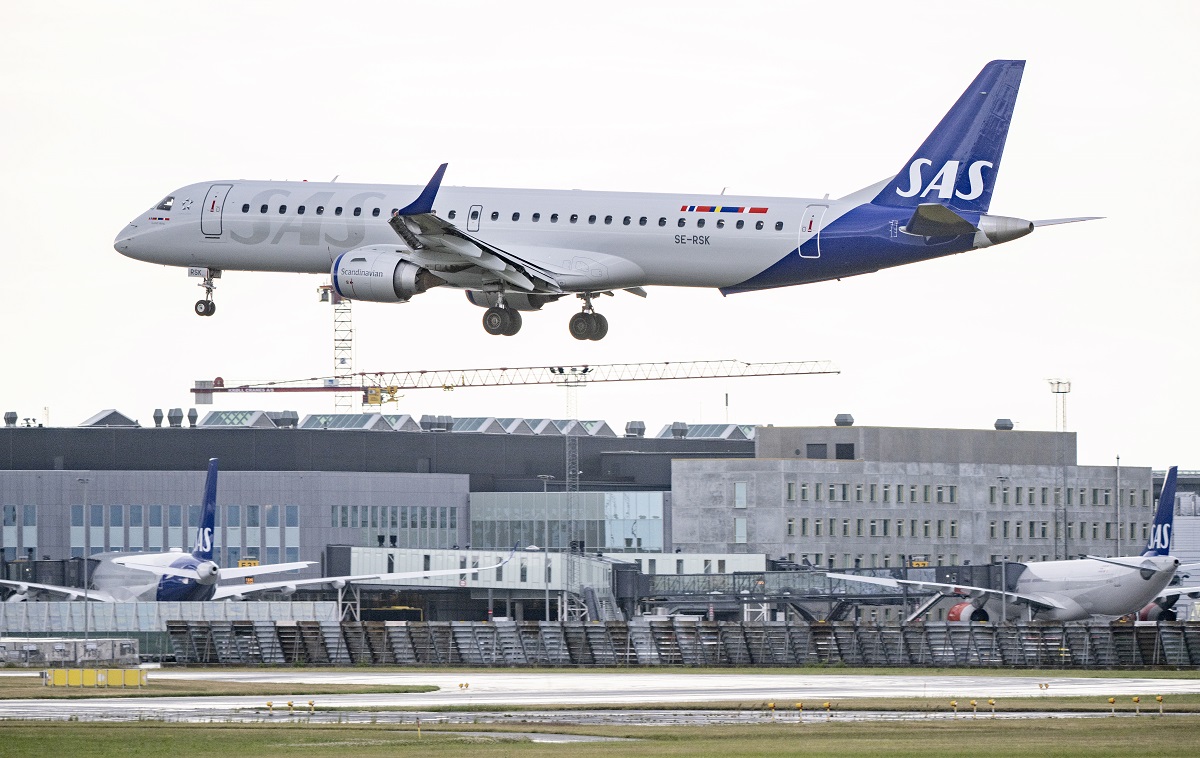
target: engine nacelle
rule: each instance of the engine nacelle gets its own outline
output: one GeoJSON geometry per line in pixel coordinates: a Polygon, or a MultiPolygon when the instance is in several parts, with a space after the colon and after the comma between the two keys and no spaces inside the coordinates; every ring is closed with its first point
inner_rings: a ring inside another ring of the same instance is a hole
{"type": "MultiPolygon", "coordinates": [[[[544,304],[557,300],[562,295],[514,294],[505,294],[504,301],[507,307],[520,311],[536,311],[541,309],[544,304]]],[[[498,307],[499,299],[496,293],[492,293],[474,290],[467,290],[466,295],[468,300],[474,305],[485,308],[498,307]]]]}
{"type": "Polygon", "coordinates": [[[375,302],[406,302],[413,296],[424,292],[430,288],[444,284],[444,280],[427,270],[405,260],[397,253],[384,250],[352,251],[340,255],[335,261],[331,272],[333,285],[338,294],[348,299],[375,302]]]}
{"type": "Polygon", "coordinates": [[[215,562],[211,561],[207,561],[201,563],[196,566],[197,582],[202,585],[209,585],[216,584],[220,577],[219,572],[219,568],[215,562]]]}
{"type": "Polygon", "coordinates": [[[954,622],[986,622],[990,620],[990,616],[984,608],[975,606],[973,602],[968,601],[956,604],[949,611],[947,615],[947,621],[954,622]]]}

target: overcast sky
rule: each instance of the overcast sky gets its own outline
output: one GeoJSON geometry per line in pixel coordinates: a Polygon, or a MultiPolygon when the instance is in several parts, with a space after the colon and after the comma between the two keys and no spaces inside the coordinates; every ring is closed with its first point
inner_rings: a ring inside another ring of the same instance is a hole
{"type": "MultiPolygon", "coordinates": [[[[1011,3],[704,3],[674,3],[91,3],[9,3],[0,33],[0,192],[7,236],[0,408],[68,427],[112,406],[148,424],[154,408],[189,407],[195,379],[288,379],[332,374],[332,312],[315,294],[323,276],[230,272],[219,282],[217,315],[198,319],[191,310],[201,291],[185,271],[138,262],[115,253],[111,241],[124,225],[181,184],[218,179],[298,179],[420,184],[447,161],[446,184],[480,186],[839,197],[897,172],[982,66],[996,57],[1028,59],[991,211],[1031,219],[1097,214],[1106,220],[1043,229],[1004,246],[835,282],[723,297],[714,290],[652,288],[646,301],[623,293],[600,302],[611,331],[603,342],[576,342],[565,326],[576,305],[566,299],[529,315],[516,338],[489,337],[460,291],[434,290],[405,305],[355,303],[356,369],[367,371],[735,358],[750,361],[831,359],[840,376],[595,386],[579,391],[579,416],[606,419],[616,430],[638,418],[653,432],[671,421],[721,422],[746,423],[824,426],[846,411],[861,425],[985,428],[1005,416],[1023,430],[1054,430],[1056,409],[1046,379],[1070,378],[1066,426],[1078,433],[1081,463],[1200,467],[1194,439],[1200,416],[1193,388],[1198,358],[1191,342],[1200,259],[1190,225],[1196,204],[1197,4],[1011,3]]],[[[563,388],[412,391],[389,411],[420,414],[562,417],[567,407],[563,388]]],[[[211,408],[331,411],[333,396],[219,397],[211,408]]]]}

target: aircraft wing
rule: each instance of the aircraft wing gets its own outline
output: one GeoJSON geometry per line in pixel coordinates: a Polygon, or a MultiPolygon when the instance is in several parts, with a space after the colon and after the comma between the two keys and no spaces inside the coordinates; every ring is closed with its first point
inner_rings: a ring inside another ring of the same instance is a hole
{"type": "Polygon", "coordinates": [[[897,588],[907,586],[922,590],[952,594],[987,594],[1000,596],[1014,602],[1022,602],[1044,608],[1066,608],[1063,604],[1051,597],[1039,594],[1021,593],[967,585],[887,578],[827,573],[828,578],[897,588]]]}
{"type": "Polygon", "coordinates": [[[406,256],[414,263],[435,272],[459,273],[472,268],[525,292],[557,294],[562,292],[557,279],[551,271],[471,235],[433,213],[433,203],[448,164],[442,164],[418,198],[405,208],[397,210],[389,220],[389,224],[410,250],[406,256]]]}
{"type": "Polygon", "coordinates": [[[501,562],[487,566],[428,571],[380,573],[348,576],[340,576],[278,581],[251,584],[219,586],[213,599],[243,598],[248,595],[270,590],[282,590],[289,595],[301,586],[330,585],[339,589],[349,584],[366,581],[387,581],[396,582],[407,579],[413,579],[460,574],[471,574],[500,567],[508,563],[515,554],[515,550],[501,562]]]}
{"type": "MultiPolygon", "coordinates": [[[[31,593],[35,595],[43,593],[62,596],[71,601],[84,599],[86,593],[82,588],[7,580],[0,580],[0,586],[9,587],[15,590],[15,594],[8,599],[9,602],[24,600],[28,598],[31,593]]],[[[102,602],[116,602],[115,598],[108,593],[92,589],[86,592],[87,599],[102,602]]]]}
{"type": "Polygon", "coordinates": [[[1163,599],[1185,595],[1195,595],[1200,594],[1200,586],[1176,586],[1174,587],[1169,587],[1159,592],[1155,600],[1163,599]]]}
{"type": "MultiPolygon", "coordinates": [[[[217,568],[217,580],[224,579],[234,579],[273,573],[279,573],[307,568],[315,563],[311,561],[294,562],[243,567],[217,568]]],[[[129,568],[162,576],[169,576],[195,580],[199,578],[197,570],[190,568],[180,568],[164,565],[158,565],[140,562],[135,558],[114,558],[112,562],[129,568]]]]}

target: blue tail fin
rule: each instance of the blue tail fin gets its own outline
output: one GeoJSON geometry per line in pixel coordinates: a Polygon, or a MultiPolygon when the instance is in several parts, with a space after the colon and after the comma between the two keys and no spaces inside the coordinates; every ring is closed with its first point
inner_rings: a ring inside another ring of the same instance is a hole
{"type": "Polygon", "coordinates": [[[942,203],[963,212],[987,213],[989,206],[1023,72],[1025,62],[1000,60],[988,63],[900,172],[872,201],[877,205],[912,207],[926,203],[942,203]]]}
{"type": "Polygon", "coordinates": [[[206,561],[211,561],[213,557],[213,537],[215,530],[216,497],[218,473],[218,458],[212,458],[209,462],[199,529],[196,536],[192,555],[199,560],[206,561]]]}
{"type": "Polygon", "coordinates": [[[1142,556],[1163,556],[1170,555],[1171,549],[1177,471],[1177,467],[1170,467],[1165,478],[1149,539],[1142,556]]]}

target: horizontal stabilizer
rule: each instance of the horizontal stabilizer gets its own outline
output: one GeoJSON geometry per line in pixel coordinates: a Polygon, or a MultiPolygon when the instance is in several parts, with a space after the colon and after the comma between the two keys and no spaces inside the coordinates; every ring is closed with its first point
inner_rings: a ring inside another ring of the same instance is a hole
{"type": "Polygon", "coordinates": [[[905,232],[918,236],[939,237],[944,237],[974,234],[978,228],[948,207],[943,205],[930,203],[918,205],[912,216],[904,228],[905,232]]]}
{"type": "Polygon", "coordinates": [[[1086,221],[1103,219],[1105,217],[1075,217],[1073,218],[1067,218],[1036,220],[1031,222],[1034,227],[1048,226],[1086,221]]]}

